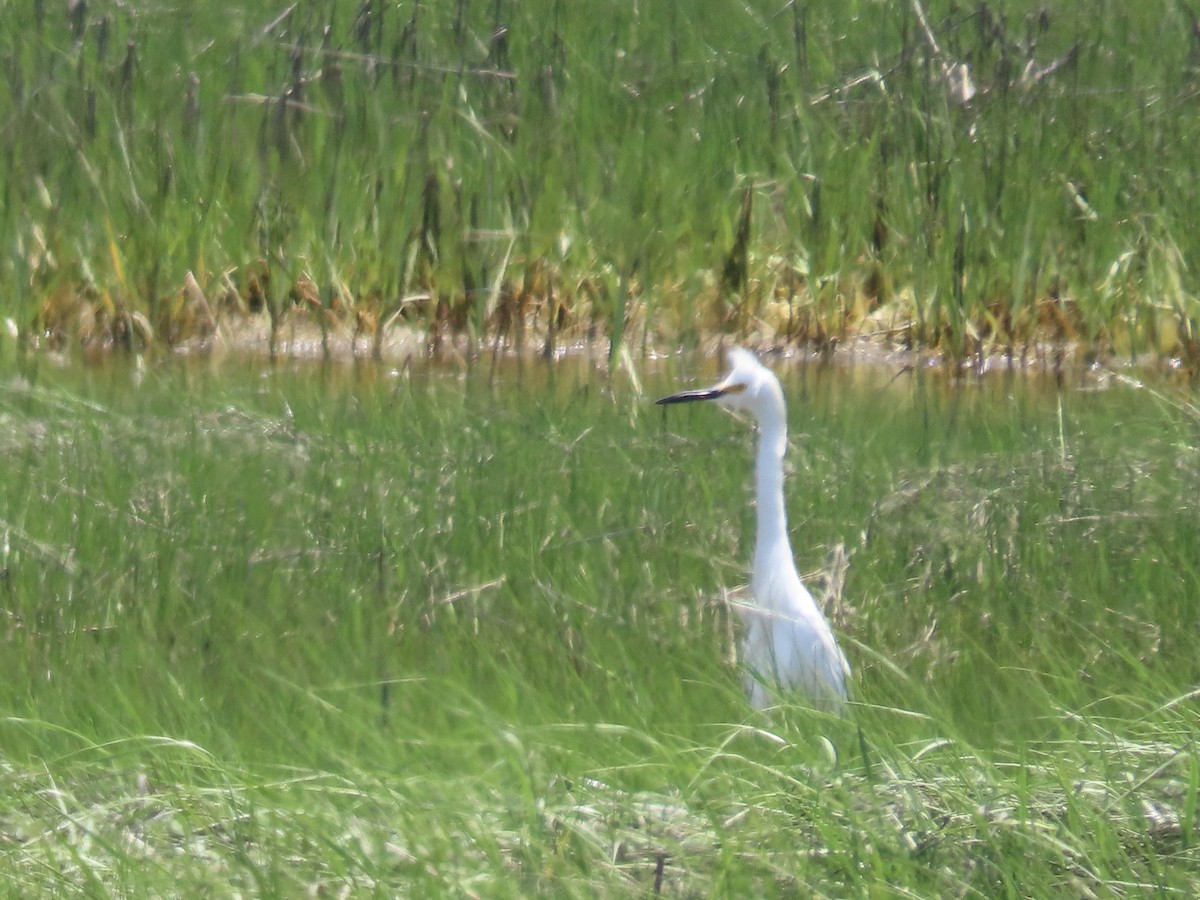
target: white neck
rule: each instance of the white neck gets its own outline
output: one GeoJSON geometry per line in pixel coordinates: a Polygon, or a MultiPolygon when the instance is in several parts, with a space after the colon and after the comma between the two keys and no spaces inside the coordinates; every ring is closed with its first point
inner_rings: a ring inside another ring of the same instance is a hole
{"type": "Polygon", "coordinates": [[[757,500],[757,535],[754,572],[795,570],[788,538],[783,491],[783,460],[787,442],[786,425],[781,422],[761,428],[757,451],[756,474],[757,500]]]}

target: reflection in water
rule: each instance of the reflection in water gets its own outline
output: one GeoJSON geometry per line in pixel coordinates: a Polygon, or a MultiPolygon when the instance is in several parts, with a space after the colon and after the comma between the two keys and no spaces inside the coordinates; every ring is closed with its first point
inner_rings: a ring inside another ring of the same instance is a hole
{"type": "MultiPolygon", "coordinates": [[[[634,417],[650,410],[652,398],[681,385],[709,383],[723,369],[722,352],[694,352],[631,358],[611,367],[605,353],[574,347],[549,362],[538,356],[444,354],[439,360],[416,357],[378,361],[366,354],[317,358],[281,357],[271,364],[261,353],[184,353],[142,357],[113,352],[77,363],[47,354],[30,354],[21,363],[19,382],[78,392],[84,397],[115,398],[128,391],[156,391],[202,395],[213,391],[301,393],[331,401],[424,388],[435,393],[498,398],[517,393],[510,402],[589,402],[589,397],[626,407],[634,417]]],[[[984,375],[956,372],[912,354],[796,353],[761,353],[762,359],[778,376],[790,401],[792,428],[802,435],[806,421],[841,417],[860,418],[866,409],[871,425],[857,440],[888,440],[883,424],[896,415],[921,424],[920,460],[927,464],[936,458],[936,450],[962,430],[970,432],[1002,408],[1014,416],[1038,419],[1061,402],[1069,407],[1087,404],[1087,394],[1112,395],[1107,389],[1122,380],[1101,369],[1080,369],[1065,380],[1060,374],[996,367],[984,375]]]]}

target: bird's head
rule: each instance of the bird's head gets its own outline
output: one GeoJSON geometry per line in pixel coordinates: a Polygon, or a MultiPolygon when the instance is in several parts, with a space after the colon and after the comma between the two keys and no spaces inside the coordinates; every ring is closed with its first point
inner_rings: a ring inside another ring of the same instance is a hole
{"type": "Polygon", "coordinates": [[[785,418],[784,400],[779,382],[773,373],[759,362],[754,354],[742,348],[732,348],[727,355],[729,370],[721,381],[709,388],[679,392],[657,400],[657,404],[670,404],[703,400],[712,400],[727,408],[749,412],[760,425],[782,424],[785,418]]]}

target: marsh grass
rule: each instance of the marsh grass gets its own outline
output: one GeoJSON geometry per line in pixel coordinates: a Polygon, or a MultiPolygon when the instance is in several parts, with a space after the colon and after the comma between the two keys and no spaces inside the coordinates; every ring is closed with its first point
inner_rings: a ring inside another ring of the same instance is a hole
{"type": "Polygon", "coordinates": [[[1020,379],[967,386],[926,373],[842,372],[808,365],[786,374],[794,434],[789,506],[798,561],[818,589],[845,558],[845,588],[831,611],[855,668],[855,709],[846,721],[787,706],[767,718],[748,711],[730,660],[734,631],[721,591],[741,583],[751,538],[748,430],[709,409],[662,417],[628,381],[574,366],[521,366],[497,381],[355,367],[248,370],[244,379],[174,365],[148,368],[132,390],[122,369],[49,371],[0,393],[2,449],[3,755],[0,761],[0,870],[21,893],[336,892],[727,894],[898,892],[922,895],[1196,891],[1196,626],[1200,419],[1185,399],[1134,384],[1059,393],[1020,379]]]}
{"type": "Polygon", "coordinates": [[[1196,33],[1189,13],[1172,3],[1050,9],[1040,4],[794,3],[611,5],[600,15],[573,3],[320,3],[264,8],[209,0],[181,8],[156,3],[16,4],[0,22],[0,56],[9,89],[0,95],[4,312],[31,345],[74,348],[249,340],[277,350],[281,328],[299,317],[322,335],[351,332],[379,354],[391,327],[410,326],[435,350],[452,340],[550,350],[561,341],[597,335],[616,348],[723,333],[824,346],[857,334],[899,346],[936,346],[954,360],[997,349],[1022,358],[1046,342],[1103,355],[1167,354],[1196,364],[1192,148],[1196,142],[1196,33]]]}

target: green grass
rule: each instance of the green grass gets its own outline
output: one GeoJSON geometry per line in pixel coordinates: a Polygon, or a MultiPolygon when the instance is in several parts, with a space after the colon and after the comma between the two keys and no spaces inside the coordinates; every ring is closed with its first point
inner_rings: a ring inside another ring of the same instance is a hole
{"type": "Polygon", "coordinates": [[[1181,4],[925,4],[928,33],[910,2],[607,4],[601,12],[562,0],[434,3],[328,2],[272,7],[208,0],[179,5],[101,1],[84,4],[0,4],[0,56],[8,87],[1,95],[0,311],[35,345],[173,343],[254,312],[278,327],[294,308],[321,328],[380,335],[397,320],[426,332],[537,347],[592,333],[637,346],[722,332],[819,344],[859,332],[900,345],[938,346],[956,360],[991,347],[1018,353],[1045,341],[1077,343],[1094,354],[1199,356],[1194,227],[1197,45],[1191,16],[1181,4]],[[978,92],[965,104],[948,74],[965,65],[978,92]],[[190,270],[201,293],[183,291],[190,270]]]}
{"type": "Polygon", "coordinates": [[[836,545],[850,557],[845,594],[831,611],[855,670],[856,703],[845,721],[787,706],[769,718],[752,714],[741,693],[721,589],[742,583],[751,540],[749,429],[710,408],[661,414],[648,400],[693,376],[676,365],[644,374],[649,393],[577,365],[511,367],[498,382],[479,369],[458,377],[352,366],[243,371],[177,363],[143,369],[42,370],[0,391],[0,570],[5,688],[0,705],[0,872],[19,894],[303,893],[648,894],[656,884],[670,895],[1195,893],[1200,881],[1194,838],[1200,767],[1195,747],[1197,662],[1200,415],[1183,397],[1123,383],[1095,393],[999,376],[973,387],[928,372],[786,370],[793,438],[788,502],[798,562],[817,588],[836,545]]]}

